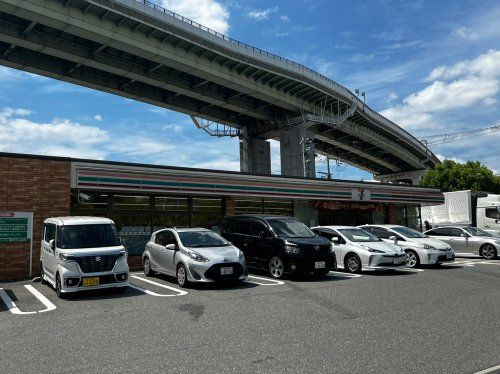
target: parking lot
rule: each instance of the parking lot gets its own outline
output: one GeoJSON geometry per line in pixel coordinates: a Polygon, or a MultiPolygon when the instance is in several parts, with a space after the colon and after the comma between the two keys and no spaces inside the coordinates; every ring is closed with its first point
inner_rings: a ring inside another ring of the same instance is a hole
{"type": "Polygon", "coordinates": [[[2,373],[159,372],[185,373],[202,372],[232,373],[237,372],[260,373],[351,373],[355,372],[434,373],[474,373],[500,365],[500,260],[488,261],[473,257],[458,259],[454,264],[411,270],[355,274],[332,272],[321,280],[306,276],[286,278],[283,282],[273,280],[262,274],[252,274],[244,284],[179,289],[173,279],[161,276],[147,278],[139,272],[131,273],[129,289],[122,295],[110,291],[87,292],[59,300],[50,287],[36,282],[1,283],[0,348],[2,373]]]}

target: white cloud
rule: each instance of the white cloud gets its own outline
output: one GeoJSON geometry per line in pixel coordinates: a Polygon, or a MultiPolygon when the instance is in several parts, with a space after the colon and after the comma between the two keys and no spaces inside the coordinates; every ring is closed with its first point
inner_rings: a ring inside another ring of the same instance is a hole
{"type": "Polygon", "coordinates": [[[98,147],[109,140],[108,134],[104,131],[97,127],[83,125],[66,120],[63,121],[55,120],[49,123],[38,123],[22,117],[28,116],[31,112],[25,109],[11,109],[7,108],[0,112],[0,151],[5,152],[27,153],[59,156],[80,157],[99,159],[103,159],[107,153],[98,147]]]}
{"type": "Polygon", "coordinates": [[[380,113],[406,128],[414,130],[435,127],[440,128],[439,121],[435,120],[437,114],[469,108],[480,103],[484,105],[493,105],[496,101],[496,96],[500,91],[500,51],[491,50],[474,59],[461,61],[451,66],[441,66],[432,70],[426,81],[431,82],[428,86],[417,92],[409,95],[404,99],[402,104],[391,107],[380,113]]]}
{"type": "Polygon", "coordinates": [[[94,116],[94,119],[97,121],[102,121],[103,118],[102,115],[98,114],[94,116]]]}
{"type": "Polygon", "coordinates": [[[281,15],[280,17],[280,21],[281,20],[284,22],[290,22],[290,19],[288,15],[281,15]]]}
{"type": "Polygon", "coordinates": [[[461,26],[463,27],[458,27],[452,30],[451,33],[452,36],[461,39],[470,41],[474,41],[479,39],[479,35],[471,29],[472,28],[461,26]]]}
{"type": "Polygon", "coordinates": [[[221,2],[214,0],[185,0],[181,1],[177,0],[157,0],[158,3],[167,9],[197,22],[204,26],[208,27],[221,33],[227,33],[229,29],[229,19],[230,15],[226,7],[221,2]]]}
{"type": "Polygon", "coordinates": [[[268,18],[270,14],[277,12],[279,8],[277,7],[272,7],[274,8],[270,8],[255,10],[250,11],[247,15],[251,18],[255,19],[258,21],[264,20],[268,18]]]}
{"type": "Polygon", "coordinates": [[[387,103],[389,104],[393,102],[393,101],[398,99],[399,97],[395,92],[391,92],[388,97],[387,99],[387,103]]]}
{"type": "Polygon", "coordinates": [[[167,132],[173,131],[174,133],[178,133],[182,132],[183,128],[182,126],[174,124],[170,124],[162,126],[162,131],[167,132]]]}

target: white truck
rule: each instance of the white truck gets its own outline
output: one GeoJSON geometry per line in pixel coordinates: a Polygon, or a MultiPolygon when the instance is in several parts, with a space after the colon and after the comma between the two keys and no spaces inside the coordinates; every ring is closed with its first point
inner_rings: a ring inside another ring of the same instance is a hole
{"type": "Polygon", "coordinates": [[[490,194],[468,190],[444,193],[445,199],[445,204],[434,206],[421,207],[421,216],[422,222],[428,221],[433,228],[452,225],[455,226],[473,226],[484,230],[496,236],[500,236],[500,195],[490,194]]]}

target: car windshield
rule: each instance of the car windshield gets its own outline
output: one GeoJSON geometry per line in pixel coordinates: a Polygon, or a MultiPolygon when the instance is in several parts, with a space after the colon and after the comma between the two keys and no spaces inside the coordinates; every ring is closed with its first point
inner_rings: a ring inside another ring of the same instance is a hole
{"type": "Polygon", "coordinates": [[[473,236],[484,237],[493,237],[493,235],[487,232],[477,228],[473,227],[465,227],[464,229],[470,234],[473,236]]]}
{"type": "Polygon", "coordinates": [[[304,223],[295,219],[291,219],[283,218],[284,219],[275,218],[268,221],[270,225],[278,237],[295,238],[310,238],[316,236],[314,232],[309,229],[304,223]]]}
{"type": "Polygon", "coordinates": [[[400,234],[405,237],[410,238],[428,238],[428,236],[415,230],[406,227],[400,226],[396,227],[391,227],[392,230],[400,234]]]}
{"type": "Polygon", "coordinates": [[[74,225],[60,226],[58,234],[58,240],[57,244],[60,249],[70,249],[91,248],[120,246],[120,241],[114,224],[86,224],[84,225],[74,225]]]}
{"type": "Polygon", "coordinates": [[[197,248],[206,247],[215,247],[228,246],[230,242],[228,242],[220,236],[214,232],[210,231],[187,231],[183,232],[178,233],[180,240],[185,247],[197,248]]]}
{"type": "Polygon", "coordinates": [[[350,228],[348,229],[338,229],[339,232],[346,237],[349,241],[354,242],[377,242],[382,240],[379,238],[361,229],[354,228],[350,228]]]}

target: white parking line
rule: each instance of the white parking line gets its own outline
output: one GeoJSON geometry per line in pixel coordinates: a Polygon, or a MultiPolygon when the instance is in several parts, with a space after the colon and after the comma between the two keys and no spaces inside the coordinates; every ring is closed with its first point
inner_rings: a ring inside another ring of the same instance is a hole
{"type": "Polygon", "coordinates": [[[424,269],[415,268],[403,267],[404,268],[396,269],[398,271],[402,271],[419,272],[424,272],[424,269]]]}
{"type": "Polygon", "coordinates": [[[329,275],[337,277],[338,276],[346,277],[349,278],[353,278],[362,277],[362,275],[360,274],[350,273],[346,273],[335,271],[331,271],[330,270],[329,275]]]}
{"type": "Polygon", "coordinates": [[[134,275],[130,276],[141,281],[152,284],[159,287],[171,290],[178,293],[174,295],[170,294],[171,295],[160,294],[129,283],[129,287],[131,287],[135,289],[155,297],[167,297],[182,296],[188,294],[188,292],[172,287],[161,284],[157,282],[134,275]]]}
{"type": "Polygon", "coordinates": [[[475,373],[473,374],[484,374],[496,372],[498,371],[496,370],[500,371],[500,365],[499,365],[489,368],[483,370],[475,373]]]}
{"type": "Polygon", "coordinates": [[[36,314],[37,312],[36,311],[30,312],[23,312],[19,309],[15,303],[9,296],[2,287],[1,289],[0,287],[0,297],[11,313],[21,315],[32,314],[36,314]]]}
{"type": "Polygon", "coordinates": [[[29,285],[25,285],[25,289],[26,287],[38,300],[44,304],[46,308],[42,310],[39,310],[38,313],[41,313],[50,311],[56,309],[56,306],[42,294],[36,289],[33,286],[29,285]]]}
{"type": "Polygon", "coordinates": [[[0,288],[0,297],[9,310],[12,314],[23,315],[33,314],[47,312],[56,309],[56,306],[42,294],[31,285],[24,285],[25,288],[31,293],[43,304],[44,304],[46,308],[38,311],[24,312],[19,309],[15,303],[6,292],[3,288],[0,288]]]}
{"type": "Polygon", "coordinates": [[[248,274],[248,278],[256,279],[261,280],[268,282],[271,282],[271,284],[267,283],[262,283],[257,281],[249,280],[247,278],[246,282],[264,286],[270,286],[281,285],[285,284],[285,282],[277,280],[266,278],[249,275],[248,274]]]}

